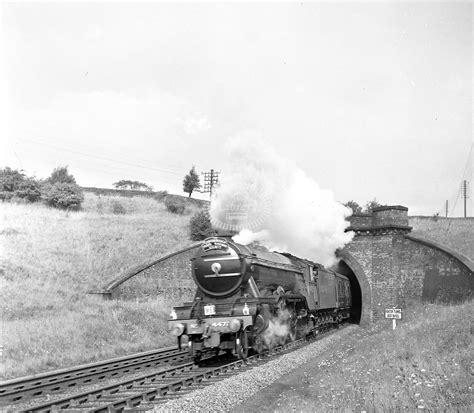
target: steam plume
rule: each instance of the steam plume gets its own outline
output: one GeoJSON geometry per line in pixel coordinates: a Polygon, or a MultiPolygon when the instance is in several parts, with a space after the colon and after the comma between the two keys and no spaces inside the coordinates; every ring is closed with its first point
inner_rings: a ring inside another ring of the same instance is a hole
{"type": "Polygon", "coordinates": [[[332,191],[323,189],[292,162],[280,156],[269,146],[254,137],[236,139],[230,143],[229,159],[221,175],[221,181],[212,201],[210,211],[212,221],[215,227],[240,232],[233,239],[237,242],[246,245],[255,241],[273,250],[292,253],[297,256],[315,261],[327,266],[332,264],[336,261],[334,253],[337,248],[341,248],[352,239],[352,233],[343,232],[349,224],[345,219],[352,211],[335,201],[332,191]]]}

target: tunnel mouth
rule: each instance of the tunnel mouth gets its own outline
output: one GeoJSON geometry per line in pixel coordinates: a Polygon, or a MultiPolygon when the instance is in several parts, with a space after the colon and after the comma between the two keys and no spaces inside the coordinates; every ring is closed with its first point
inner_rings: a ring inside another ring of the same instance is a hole
{"type": "Polygon", "coordinates": [[[341,260],[334,266],[334,270],[339,273],[349,278],[351,289],[352,301],[350,322],[356,324],[360,324],[362,312],[362,296],[361,287],[357,278],[357,277],[350,267],[343,261],[345,260],[341,260]]]}

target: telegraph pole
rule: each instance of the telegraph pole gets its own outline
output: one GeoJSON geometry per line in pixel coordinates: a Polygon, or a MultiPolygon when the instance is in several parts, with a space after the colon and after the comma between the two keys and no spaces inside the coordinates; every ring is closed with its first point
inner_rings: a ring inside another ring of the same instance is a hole
{"type": "Polygon", "coordinates": [[[213,188],[215,187],[218,182],[218,179],[220,172],[219,172],[212,169],[208,172],[203,172],[202,175],[203,175],[204,187],[202,191],[200,192],[205,193],[210,193],[210,197],[212,197],[213,188]]]}
{"type": "Polygon", "coordinates": [[[448,217],[448,200],[446,200],[446,208],[445,209],[446,217],[448,217]]]}
{"type": "Polygon", "coordinates": [[[464,180],[462,186],[464,202],[464,216],[466,219],[466,206],[468,195],[468,184],[467,180],[464,180]]]}

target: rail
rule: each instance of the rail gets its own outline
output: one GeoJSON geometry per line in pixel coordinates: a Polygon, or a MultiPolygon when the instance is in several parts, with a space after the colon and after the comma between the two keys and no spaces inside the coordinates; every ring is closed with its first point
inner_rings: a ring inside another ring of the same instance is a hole
{"type": "Polygon", "coordinates": [[[323,338],[327,335],[327,331],[309,339],[303,338],[250,357],[245,360],[234,361],[215,367],[201,367],[191,362],[135,377],[101,387],[96,387],[90,390],[30,407],[19,412],[56,412],[60,410],[98,412],[121,411],[125,409],[139,409],[140,411],[156,407],[156,403],[168,400],[170,396],[179,397],[178,391],[198,385],[214,383],[213,378],[221,375],[238,371],[273,356],[323,338]]]}
{"type": "Polygon", "coordinates": [[[44,373],[0,382],[0,405],[22,402],[29,399],[97,382],[106,379],[116,377],[122,374],[133,373],[141,369],[179,362],[189,359],[187,352],[178,350],[175,346],[163,349],[155,350],[107,360],[44,373]]]}

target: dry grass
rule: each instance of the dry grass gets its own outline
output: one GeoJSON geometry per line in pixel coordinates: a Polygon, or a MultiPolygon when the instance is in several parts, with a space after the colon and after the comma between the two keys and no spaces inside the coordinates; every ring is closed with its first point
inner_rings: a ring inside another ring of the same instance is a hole
{"type": "Polygon", "coordinates": [[[83,211],[69,212],[54,210],[41,205],[0,204],[0,240],[2,251],[0,266],[0,279],[1,343],[3,347],[1,377],[6,378],[24,375],[117,355],[154,348],[170,344],[172,339],[165,332],[165,320],[173,303],[165,296],[142,302],[107,302],[86,294],[89,289],[99,287],[129,268],[190,244],[188,233],[189,213],[179,216],[167,212],[163,204],[152,199],[141,198],[99,197],[87,193],[83,211]],[[123,204],[126,214],[116,215],[111,212],[116,202],[123,204]]]}
{"type": "Polygon", "coordinates": [[[341,347],[333,356],[319,363],[317,369],[320,373],[314,378],[313,403],[320,407],[320,411],[361,411],[374,412],[397,411],[472,411],[473,404],[472,389],[473,360],[472,325],[474,310],[474,301],[457,306],[432,305],[414,308],[408,311],[405,319],[395,331],[385,329],[380,332],[380,326],[373,327],[371,331],[361,331],[358,335],[358,340],[341,347]]]}

